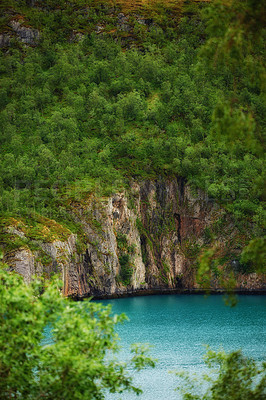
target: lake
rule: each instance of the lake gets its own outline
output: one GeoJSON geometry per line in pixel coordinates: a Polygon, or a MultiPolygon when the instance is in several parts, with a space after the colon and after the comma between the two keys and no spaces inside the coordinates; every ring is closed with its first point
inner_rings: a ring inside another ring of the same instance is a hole
{"type": "Polygon", "coordinates": [[[260,361],[265,357],[265,323],[266,297],[257,295],[240,295],[238,305],[233,308],[225,306],[222,295],[214,295],[207,297],[200,295],[154,295],[101,301],[104,305],[112,304],[114,313],[126,313],[130,321],[118,326],[117,331],[121,339],[122,350],[119,359],[126,360],[130,357],[129,347],[131,343],[149,343],[153,346],[151,353],[158,361],[155,369],[146,369],[135,376],[135,384],[143,388],[144,394],[138,398],[135,394],[109,395],[105,398],[112,400],[120,399],[127,400],[135,399],[152,400],[176,400],[180,398],[178,393],[173,390],[177,385],[177,379],[173,374],[169,374],[169,370],[179,370],[183,369],[201,374],[206,371],[202,357],[205,352],[205,344],[218,351],[221,346],[227,351],[242,349],[245,354],[260,361]]]}

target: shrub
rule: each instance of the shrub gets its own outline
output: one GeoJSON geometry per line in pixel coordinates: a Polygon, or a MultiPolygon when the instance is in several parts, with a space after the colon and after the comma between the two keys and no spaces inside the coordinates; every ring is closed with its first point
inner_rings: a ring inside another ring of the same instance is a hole
{"type": "Polygon", "coordinates": [[[56,283],[50,285],[45,289],[39,280],[28,286],[24,284],[22,278],[5,270],[6,266],[2,265],[0,269],[0,299],[1,303],[0,320],[0,399],[35,400],[48,399],[61,400],[84,399],[99,400],[104,399],[106,391],[114,393],[120,393],[126,390],[140,394],[141,390],[134,386],[126,368],[140,370],[146,365],[154,366],[154,362],[147,356],[145,348],[135,346],[132,350],[133,357],[126,365],[117,361],[114,354],[118,352],[118,337],[115,331],[116,324],[126,320],[125,315],[112,315],[111,308],[86,300],[82,302],[76,302],[62,297],[56,283]],[[44,346],[41,342],[46,327],[51,327],[54,343],[44,346]]]}

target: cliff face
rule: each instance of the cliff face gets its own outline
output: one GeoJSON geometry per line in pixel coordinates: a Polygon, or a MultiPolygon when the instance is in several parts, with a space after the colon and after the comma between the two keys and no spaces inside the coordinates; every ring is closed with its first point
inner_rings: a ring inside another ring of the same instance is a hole
{"type": "MultiPolygon", "coordinates": [[[[133,182],[128,192],[119,193],[109,198],[97,199],[92,196],[81,202],[70,204],[70,212],[82,229],[82,238],[70,232],[64,240],[54,239],[36,241],[40,250],[25,246],[6,253],[5,261],[29,282],[34,274],[50,277],[53,272],[59,272],[64,283],[64,294],[78,298],[90,296],[112,296],[151,291],[178,290],[193,290],[201,287],[196,282],[196,260],[202,248],[211,244],[211,235],[216,231],[216,246],[224,257],[231,255],[231,266],[238,266],[238,262],[233,260],[239,251],[237,247],[237,231],[224,221],[225,229],[217,232],[217,223],[225,218],[222,210],[201,191],[194,193],[181,177],[181,179],[148,181],[140,183],[133,182]]],[[[253,273],[245,273],[235,268],[236,285],[238,290],[264,290],[263,278],[253,273]]],[[[23,229],[9,225],[8,230],[14,235],[25,237],[23,229]]],[[[220,285],[216,275],[212,276],[211,289],[218,290],[220,285]]]]}

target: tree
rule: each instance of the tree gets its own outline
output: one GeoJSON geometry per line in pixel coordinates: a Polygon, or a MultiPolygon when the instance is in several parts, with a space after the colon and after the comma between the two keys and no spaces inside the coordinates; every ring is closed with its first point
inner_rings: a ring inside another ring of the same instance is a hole
{"type": "Polygon", "coordinates": [[[62,297],[57,283],[55,282],[44,288],[42,282],[37,280],[29,286],[25,285],[21,277],[16,274],[8,272],[3,264],[0,270],[0,300],[1,304],[0,319],[0,399],[36,400],[41,399],[65,400],[84,399],[96,400],[104,399],[104,392],[120,393],[126,390],[141,394],[141,390],[133,385],[132,377],[127,373],[127,367],[138,371],[147,366],[154,366],[154,361],[146,355],[146,346],[136,346],[132,348],[132,359],[126,364],[121,363],[114,357],[118,350],[118,337],[115,331],[116,324],[126,320],[125,315],[113,316],[110,307],[104,307],[100,304],[89,301],[77,302],[62,297]],[[52,330],[54,344],[44,345],[42,341],[45,327],[52,330]]]}
{"type": "MultiPolygon", "coordinates": [[[[265,248],[264,244],[265,210],[263,204],[264,176],[264,142],[263,133],[264,125],[262,108],[265,103],[265,65],[264,50],[265,24],[265,3],[261,0],[214,0],[203,10],[202,15],[206,25],[207,40],[201,48],[199,68],[203,71],[208,65],[215,75],[227,78],[231,85],[230,91],[217,102],[213,112],[211,126],[211,136],[214,142],[223,146],[228,155],[228,159],[238,154],[235,166],[241,171],[239,180],[234,177],[235,184],[230,186],[215,182],[209,186],[208,191],[211,196],[218,198],[230,196],[230,192],[234,192],[236,196],[233,206],[227,208],[238,219],[253,221],[253,232],[247,247],[245,247],[241,257],[243,262],[254,266],[255,271],[259,273],[265,269],[265,248]],[[252,171],[255,164],[260,166],[256,176],[248,178],[244,171],[252,171]]],[[[207,261],[206,252],[200,263],[200,275],[204,272],[211,271],[212,255],[207,261]]],[[[234,172],[234,166],[228,160],[229,171],[226,181],[230,182],[231,176],[238,176],[234,172]]]]}
{"type": "Polygon", "coordinates": [[[176,389],[182,393],[184,400],[261,400],[265,399],[266,391],[266,363],[259,365],[253,360],[244,356],[241,351],[236,351],[226,354],[224,351],[216,352],[208,350],[205,357],[205,363],[210,369],[210,374],[204,376],[200,382],[191,379],[187,373],[182,372],[177,374],[184,382],[176,389]],[[213,366],[219,367],[217,375],[217,368],[213,370],[213,366]]]}

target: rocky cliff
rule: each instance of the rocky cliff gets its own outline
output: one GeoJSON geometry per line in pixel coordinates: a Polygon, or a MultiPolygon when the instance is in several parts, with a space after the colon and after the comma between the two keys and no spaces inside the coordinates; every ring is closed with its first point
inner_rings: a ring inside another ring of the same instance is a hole
{"type": "Polygon", "coordinates": [[[102,297],[117,296],[137,293],[162,292],[169,290],[184,291],[202,288],[196,280],[197,262],[198,256],[204,249],[215,245],[216,253],[220,263],[215,269],[207,286],[214,290],[221,290],[220,276],[232,278],[233,273],[236,281],[236,289],[240,290],[257,291],[265,289],[263,277],[242,268],[237,259],[240,251],[238,244],[243,238],[226,217],[222,209],[201,191],[193,191],[182,178],[169,180],[161,179],[152,181],[132,182],[128,190],[106,198],[90,196],[79,202],[74,201],[69,204],[69,212],[82,232],[76,235],[59,226],[55,236],[55,221],[46,220],[42,222],[44,237],[30,235],[26,224],[13,219],[4,229],[11,235],[23,239],[22,245],[6,252],[5,261],[29,282],[33,275],[41,275],[48,278],[55,272],[59,273],[64,283],[64,294],[78,298],[91,296],[102,297]]]}

